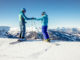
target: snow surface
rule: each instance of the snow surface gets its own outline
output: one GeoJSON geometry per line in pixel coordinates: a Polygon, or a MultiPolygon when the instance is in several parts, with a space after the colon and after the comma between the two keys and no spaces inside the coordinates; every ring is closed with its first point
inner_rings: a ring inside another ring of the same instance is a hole
{"type": "Polygon", "coordinates": [[[60,41],[54,41],[56,42],[52,41],[51,43],[44,42],[40,40],[29,40],[25,42],[17,43],[19,44],[10,45],[9,43],[16,41],[17,39],[2,38],[0,38],[0,60],[80,60],[80,42],[68,42],[64,41],[66,42],[60,41]]]}

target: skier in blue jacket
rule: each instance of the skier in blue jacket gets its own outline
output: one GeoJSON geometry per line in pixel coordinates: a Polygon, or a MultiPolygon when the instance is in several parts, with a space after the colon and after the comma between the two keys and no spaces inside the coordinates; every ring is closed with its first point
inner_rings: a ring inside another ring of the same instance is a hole
{"type": "Polygon", "coordinates": [[[23,8],[20,13],[19,15],[20,25],[20,33],[19,38],[21,38],[17,41],[25,41],[27,39],[25,39],[26,27],[25,25],[26,21],[24,20],[31,20],[35,18],[29,18],[25,16],[26,10],[27,9],[23,8]]]}
{"type": "Polygon", "coordinates": [[[47,31],[48,25],[48,14],[47,16],[46,12],[42,12],[42,17],[40,18],[36,18],[36,20],[41,20],[42,22],[42,31],[44,39],[44,41],[50,42],[49,36],[47,31]]]}

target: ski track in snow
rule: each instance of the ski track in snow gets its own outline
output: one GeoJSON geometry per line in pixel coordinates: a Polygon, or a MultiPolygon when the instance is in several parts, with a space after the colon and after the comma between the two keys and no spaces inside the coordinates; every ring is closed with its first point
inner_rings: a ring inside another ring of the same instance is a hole
{"type": "Polygon", "coordinates": [[[32,55],[29,56],[33,58],[38,58],[39,56],[44,54],[45,53],[55,45],[55,46],[59,46],[60,44],[53,42],[54,43],[50,43],[44,42],[48,44],[48,46],[47,47],[42,49],[42,50],[32,54],[32,55]]]}
{"type": "Polygon", "coordinates": [[[49,47],[44,48],[40,51],[32,54],[31,56],[30,54],[30,57],[37,58],[41,55],[47,52],[52,46],[52,45],[47,46],[49,47]]]}

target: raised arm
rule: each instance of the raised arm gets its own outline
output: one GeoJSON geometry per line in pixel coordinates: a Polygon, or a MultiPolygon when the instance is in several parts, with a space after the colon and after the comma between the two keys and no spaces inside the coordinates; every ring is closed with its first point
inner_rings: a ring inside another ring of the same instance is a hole
{"type": "Polygon", "coordinates": [[[36,18],[36,20],[43,20],[44,17],[40,17],[42,18],[36,18]]]}
{"type": "Polygon", "coordinates": [[[43,18],[36,18],[36,20],[43,20],[43,18]]]}
{"type": "Polygon", "coordinates": [[[47,16],[45,15],[40,18],[36,18],[36,20],[42,20],[47,16]]]}
{"type": "Polygon", "coordinates": [[[26,17],[24,14],[22,15],[25,20],[32,20],[32,18],[30,18],[26,17]]]}

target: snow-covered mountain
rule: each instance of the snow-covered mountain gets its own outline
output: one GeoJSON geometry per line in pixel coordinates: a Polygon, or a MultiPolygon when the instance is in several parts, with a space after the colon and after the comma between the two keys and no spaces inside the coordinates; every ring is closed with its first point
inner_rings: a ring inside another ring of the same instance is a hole
{"type": "MultiPolygon", "coordinates": [[[[77,28],[57,28],[55,29],[49,29],[48,32],[51,40],[61,40],[74,41],[80,41],[80,30],[77,28]]],[[[4,27],[0,27],[0,37],[14,38],[18,38],[19,34],[19,30],[20,32],[19,28],[14,28],[4,27]]],[[[43,37],[41,32],[41,28],[38,28],[38,29],[34,27],[30,27],[26,29],[27,33],[26,31],[26,38],[29,39],[43,39],[43,37]]]]}
{"type": "Polygon", "coordinates": [[[5,26],[0,26],[0,37],[8,37],[6,35],[10,28],[11,27],[5,26]]]}

